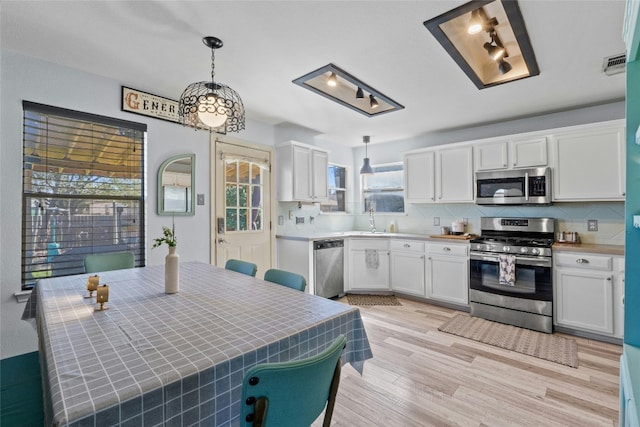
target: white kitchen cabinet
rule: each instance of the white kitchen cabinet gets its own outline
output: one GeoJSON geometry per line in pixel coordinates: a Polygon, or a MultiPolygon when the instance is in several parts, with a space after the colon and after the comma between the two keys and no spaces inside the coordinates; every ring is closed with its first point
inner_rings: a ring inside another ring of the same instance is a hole
{"type": "Polygon", "coordinates": [[[547,137],[529,138],[528,139],[475,144],[474,149],[476,160],[476,171],[491,170],[496,170],[516,168],[525,168],[547,166],[548,162],[547,149],[547,137]]]}
{"type": "Polygon", "coordinates": [[[435,151],[426,151],[417,153],[407,154],[404,159],[405,198],[408,203],[430,203],[435,202],[435,151]]]}
{"type": "Polygon", "coordinates": [[[405,175],[405,195],[407,203],[440,203],[473,202],[474,198],[473,189],[473,151],[471,145],[449,149],[420,151],[406,154],[404,159],[405,175]]]}
{"type": "Polygon", "coordinates": [[[559,326],[579,331],[591,332],[622,339],[623,331],[623,258],[602,254],[571,252],[557,252],[554,256],[554,323],[559,326]]]}
{"type": "Polygon", "coordinates": [[[312,146],[292,141],[280,145],[277,149],[277,164],[276,171],[278,182],[278,201],[293,201],[316,202],[327,200],[328,196],[328,152],[312,146]]]}
{"type": "Polygon", "coordinates": [[[539,138],[521,140],[515,140],[510,142],[511,167],[516,168],[521,168],[540,167],[548,165],[547,145],[547,137],[541,137],[539,138]]]}
{"type": "Polygon", "coordinates": [[[390,243],[390,274],[391,288],[393,291],[425,297],[425,243],[413,240],[406,240],[392,239],[390,243]]]}
{"type": "Polygon", "coordinates": [[[625,134],[624,125],[600,128],[595,127],[590,130],[586,129],[567,133],[554,135],[552,144],[554,152],[553,201],[578,201],[617,200],[624,201],[625,196],[625,134]]]}
{"type": "Polygon", "coordinates": [[[479,144],[474,147],[475,151],[476,167],[477,171],[508,169],[508,146],[507,142],[497,142],[493,143],[479,144]]]}
{"type": "Polygon", "coordinates": [[[389,240],[385,238],[351,238],[349,241],[349,256],[348,267],[349,275],[348,290],[386,291],[390,290],[389,280],[390,264],[389,240]],[[376,254],[372,257],[367,259],[368,250],[376,254]]]}
{"type": "Polygon", "coordinates": [[[427,297],[435,300],[462,305],[468,305],[469,262],[468,253],[469,244],[435,243],[429,243],[427,251],[427,297]]]}

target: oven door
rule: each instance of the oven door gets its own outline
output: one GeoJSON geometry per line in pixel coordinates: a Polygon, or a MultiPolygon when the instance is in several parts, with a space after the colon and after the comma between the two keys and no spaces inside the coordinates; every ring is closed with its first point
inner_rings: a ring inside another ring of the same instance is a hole
{"type": "Polygon", "coordinates": [[[523,204],[527,202],[527,189],[526,187],[527,179],[524,175],[520,176],[506,177],[492,177],[491,174],[484,174],[489,176],[482,178],[478,172],[476,184],[476,203],[481,204],[498,205],[503,204],[507,205],[512,204],[523,204]]]}
{"type": "Polygon", "coordinates": [[[480,291],[513,297],[545,301],[552,301],[552,259],[548,257],[536,257],[521,255],[516,255],[515,264],[515,282],[513,286],[499,284],[499,254],[482,252],[471,252],[470,257],[470,288],[480,291]]]}

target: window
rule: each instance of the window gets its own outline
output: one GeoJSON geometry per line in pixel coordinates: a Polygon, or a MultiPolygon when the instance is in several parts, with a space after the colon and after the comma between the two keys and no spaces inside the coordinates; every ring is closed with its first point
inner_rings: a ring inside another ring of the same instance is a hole
{"type": "Polygon", "coordinates": [[[328,169],[328,200],[320,204],[321,212],[346,212],[346,181],[347,171],[345,167],[332,164],[329,164],[328,169]]]}
{"type": "Polygon", "coordinates": [[[373,167],[374,175],[363,175],[363,182],[364,212],[368,212],[372,208],[377,212],[404,212],[404,194],[403,183],[404,173],[402,163],[383,165],[373,167]]]}
{"type": "Polygon", "coordinates": [[[135,253],[136,267],[145,265],[144,204],[144,143],[146,135],[146,125],[33,103],[24,101],[23,106],[23,158],[22,277],[23,288],[29,288],[37,279],[84,273],[84,258],[87,254],[129,251],[135,253]]]}
{"type": "Polygon", "coordinates": [[[263,231],[264,227],[263,220],[263,180],[262,165],[249,160],[225,159],[225,198],[226,232],[241,231],[263,231]]]}

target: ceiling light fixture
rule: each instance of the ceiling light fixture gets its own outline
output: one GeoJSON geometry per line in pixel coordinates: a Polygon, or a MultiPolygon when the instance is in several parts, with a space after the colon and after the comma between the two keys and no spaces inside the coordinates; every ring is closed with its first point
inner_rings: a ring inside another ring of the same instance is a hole
{"type": "Polygon", "coordinates": [[[494,29],[490,33],[491,40],[490,44],[489,42],[484,43],[484,47],[487,51],[492,60],[498,62],[503,58],[507,56],[506,51],[496,33],[494,29]]]}
{"type": "Polygon", "coordinates": [[[377,108],[379,105],[378,101],[375,98],[373,94],[371,94],[370,96],[369,94],[370,103],[370,107],[373,109],[377,108]]]}
{"type": "Polygon", "coordinates": [[[512,70],[512,66],[509,63],[502,59],[502,60],[499,61],[499,64],[498,69],[501,75],[503,75],[507,73],[512,70]]]}
{"type": "Polygon", "coordinates": [[[357,78],[349,73],[330,63],[307,74],[292,81],[296,84],[344,106],[367,116],[371,117],[390,112],[399,110],[405,108],[403,106],[357,78]],[[328,86],[329,81],[335,78],[336,86],[332,87],[328,86]]]}
{"type": "Polygon", "coordinates": [[[472,11],[471,16],[467,29],[467,34],[475,34],[479,33],[483,30],[484,24],[482,17],[480,16],[480,12],[481,8],[472,11]]]}
{"type": "Polygon", "coordinates": [[[473,0],[423,23],[426,27],[478,89],[482,89],[504,83],[538,75],[540,72],[517,0],[473,0]],[[479,54],[483,46],[491,56],[479,54]],[[488,43],[486,32],[492,41],[488,43]],[[509,62],[503,61],[508,56],[509,62]],[[496,67],[492,62],[498,63],[496,67]],[[506,41],[506,46],[501,42],[506,41]]]}
{"type": "Polygon", "coordinates": [[[368,153],[367,146],[370,141],[370,136],[363,136],[363,141],[365,145],[365,156],[363,160],[363,165],[360,170],[360,174],[363,175],[370,175],[374,174],[373,168],[372,168],[370,164],[370,160],[368,157],[368,153]]]}
{"type": "Polygon", "coordinates": [[[332,87],[338,86],[337,85],[337,77],[335,73],[331,73],[330,77],[328,79],[327,84],[332,87]]]}
{"type": "Polygon", "coordinates": [[[203,38],[203,43],[211,49],[211,81],[205,81],[190,84],[183,92],[179,101],[178,113],[181,124],[197,129],[206,130],[223,134],[230,132],[239,132],[245,128],[245,110],[241,99],[238,93],[228,86],[215,81],[215,49],[223,47],[223,42],[215,37],[208,36],[203,38]]]}

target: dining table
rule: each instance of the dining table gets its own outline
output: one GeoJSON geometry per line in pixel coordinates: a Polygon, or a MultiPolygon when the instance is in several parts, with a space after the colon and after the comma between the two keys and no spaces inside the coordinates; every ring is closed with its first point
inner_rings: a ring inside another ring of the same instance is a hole
{"type": "Polygon", "coordinates": [[[43,380],[46,426],[239,426],[240,420],[242,383],[247,370],[257,364],[304,359],[325,350],[340,335],[346,335],[347,344],[342,356],[342,363],[351,365],[361,373],[366,359],[373,357],[360,313],[357,307],[295,290],[273,283],[201,262],[181,262],[179,269],[179,293],[165,294],[165,265],[160,265],[97,273],[100,286],[108,284],[109,294],[103,310],[87,290],[88,274],[42,279],[35,286],[22,318],[35,320],[43,380]]]}

